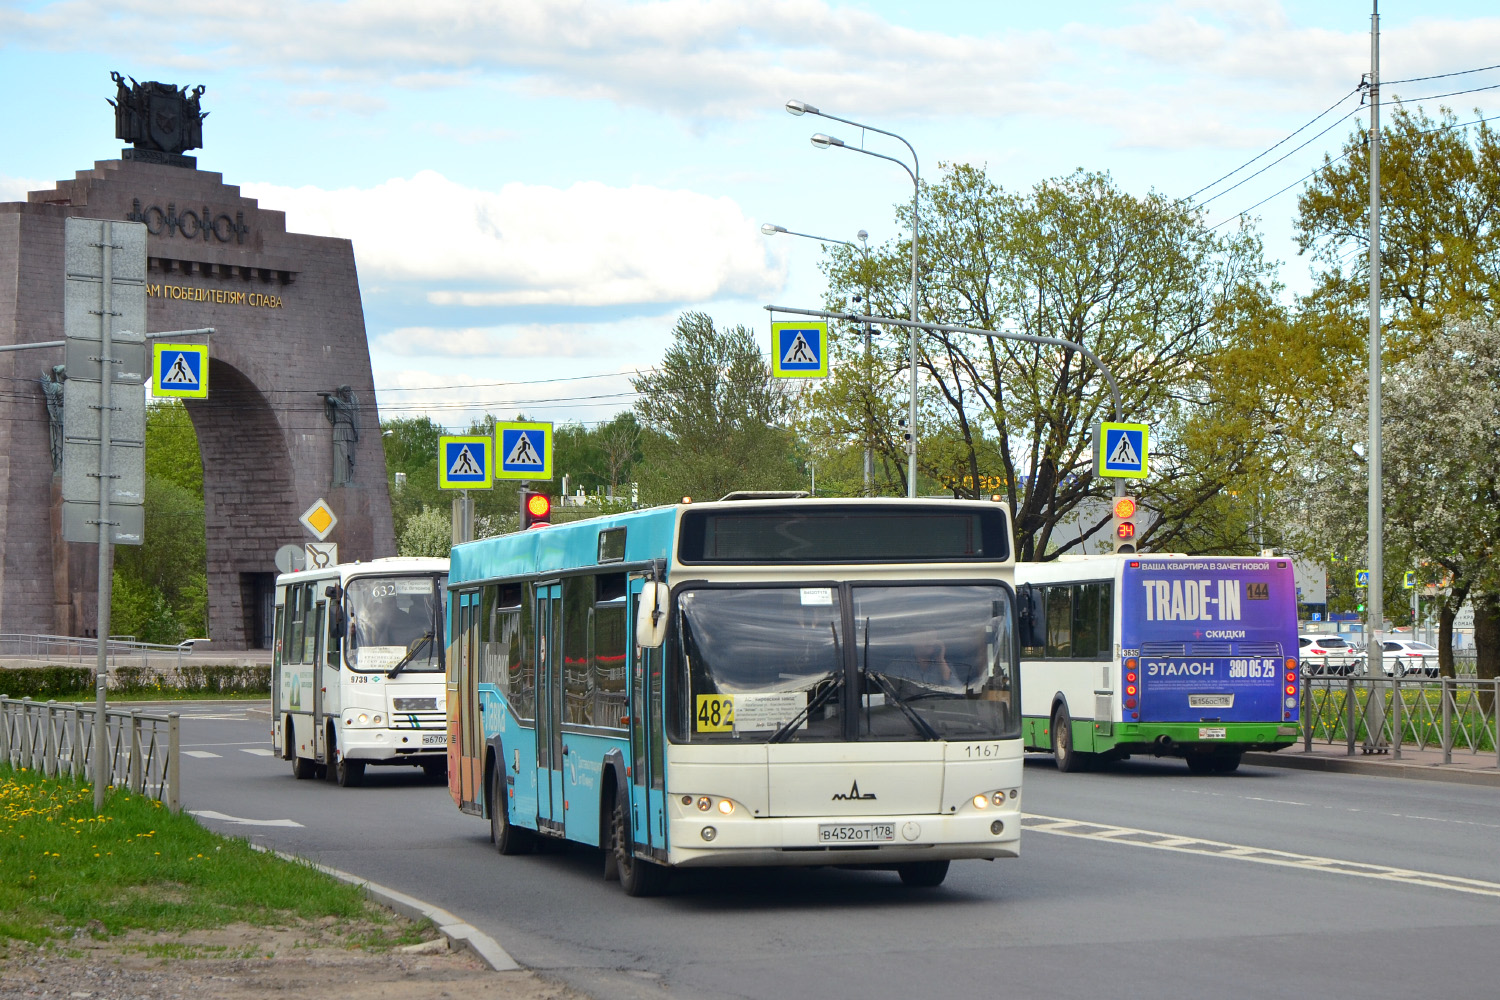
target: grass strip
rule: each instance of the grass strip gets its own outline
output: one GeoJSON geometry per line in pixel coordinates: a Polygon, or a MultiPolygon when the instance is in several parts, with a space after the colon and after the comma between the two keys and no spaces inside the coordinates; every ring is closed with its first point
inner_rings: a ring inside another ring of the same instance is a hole
{"type": "Polygon", "coordinates": [[[360,927],[354,946],[383,948],[412,943],[430,936],[431,926],[414,925],[366,901],[359,887],[347,885],[311,867],[252,849],[247,840],[216,835],[187,814],[172,812],[153,799],[111,789],[101,814],[93,814],[91,784],[45,778],[37,772],[0,765],[0,938],[39,944],[70,937],[84,929],[98,939],[134,930],[167,932],[217,928],[234,922],[274,928],[328,918],[360,927]]]}

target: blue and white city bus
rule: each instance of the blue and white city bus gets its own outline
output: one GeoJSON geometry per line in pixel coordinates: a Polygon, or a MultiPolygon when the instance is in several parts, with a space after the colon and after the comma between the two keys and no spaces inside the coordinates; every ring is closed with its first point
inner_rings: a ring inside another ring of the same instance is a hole
{"type": "Polygon", "coordinates": [[[1010,520],[1003,505],[961,501],[805,499],[800,495],[734,494],[720,502],[680,504],[521,532],[456,546],[451,553],[448,676],[450,788],[461,810],[490,818],[492,839],[504,855],[525,852],[543,839],[603,846],[605,868],[632,896],[657,892],[672,866],[837,865],[896,870],[907,885],[939,885],[953,860],[1018,856],[1022,759],[1010,520]]]}
{"type": "Polygon", "coordinates": [[[1127,555],[1077,556],[1017,565],[1021,626],[1024,731],[1027,750],[1054,752],[1059,770],[1078,771],[1095,762],[1140,754],[1182,757],[1194,772],[1235,771],[1245,750],[1277,750],[1295,743],[1299,730],[1298,631],[1294,568],[1286,558],[1208,557],[1139,553],[1127,555]]]}

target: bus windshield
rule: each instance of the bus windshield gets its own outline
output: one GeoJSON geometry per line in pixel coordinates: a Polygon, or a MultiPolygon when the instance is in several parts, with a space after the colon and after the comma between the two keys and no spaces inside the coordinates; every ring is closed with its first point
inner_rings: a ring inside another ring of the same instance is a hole
{"type": "Polygon", "coordinates": [[[345,605],[348,615],[346,661],[352,669],[363,671],[392,671],[399,665],[402,672],[430,672],[443,670],[441,595],[446,578],[429,576],[359,577],[348,581],[345,587],[345,605]]]}
{"type": "Polygon", "coordinates": [[[842,586],[692,589],[679,595],[681,642],[689,694],[679,735],[693,741],[803,742],[856,740],[895,741],[1010,738],[1018,734],[1017,673],[1009,591],[995,585],[853,585],[842,586]]]}

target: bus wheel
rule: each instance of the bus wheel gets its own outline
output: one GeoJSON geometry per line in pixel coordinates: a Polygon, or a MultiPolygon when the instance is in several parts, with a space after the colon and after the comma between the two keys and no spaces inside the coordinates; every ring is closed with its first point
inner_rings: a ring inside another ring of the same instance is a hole
{"type": "Polygon", "coordinates": [[[1070,716],[1066,706],[1059,705],[1052,720],[1052,740],[1055,759],[1058,770],[1065,773],[1075,773],[1086,769],[1089,755],[1079,752],[1074,747],[1070,716]]]}
{"type": "Polygon", "coordinates": [[[626,894],[633,897],[658,896],[665,888],[669,873],[667,869],[634,856],[626,805],[622,796],[617,795],[614,803],[611,827],[610,848],[613,852],[620,882],[626,894]]]}
{"type": "Polygon", "coordinates": [[[1211,773],[1216,770],[1214,757],[1206,753],[1190,753],[1185,758],[1188,769],[1195,774],[1204,774],[1211,773]]]}
{"type": "Polygon", "coordinates": [[[487,804],[489,809],[491,838],[498,853],[508,856],[529,853],[533,846],[534,839],[530,831],[514,827],[508,821],[507,803],[502,790],[503,774],[498,766],[491,770],[487,791],[487,804]]]}
{"type": "Polygon", "coordinates": [[[337,763],[332,766],[338,786],[349,788],[360,786],[363,782],[365,771],[365,761],[356,759],[352,760],[340,754],[337,763]]]}
{"type": "Polygon", "coordinates": [[[929,888],[941,885],[945,879],[949,869],[950,862],[946,860],[905,863],[897,866],[897,871],[903,884],[912,887],[929,888]]]}
{"type": "Polygon", "coordinates": [[[447,777],[447,769],[446,760],[438,760],[436,761],[425,761],[420,765],[426,778],[435,783],[445,782],[447,777]]]}
{"type": "Polygon", "coordinates": [[[1215,753],[1211,758],[1212,770],[1216,773],[1232,773],[1238,769],[1242,761],[1243,751],[1237,750],[1226,750],[1215,753]]]}
{"type": "Polygon", "coordinates": [[[294,750],[292,757],[292,773],[297,780],[307,780],[315,777],[319,771],[314,761],[296,755],[294,750]]]}

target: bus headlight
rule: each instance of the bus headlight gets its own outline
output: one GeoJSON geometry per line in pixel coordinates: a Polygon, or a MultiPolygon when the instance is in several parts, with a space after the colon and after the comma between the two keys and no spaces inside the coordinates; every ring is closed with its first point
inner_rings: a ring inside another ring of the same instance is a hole
{"type": "Polygon", "coordinates": [[[975,808],[980,810],[987,808],[989,804],[989,797],[982,793],[974,796],[972,801],[975,808]]]}
{"type": "Polygon", "coordinates": [[[701,836],[704,841],[712,842],[715,839],[717,832],[715,827],[711,826],[704,826],[701,831],[701,836]]]}
{"type": "Polygon", "coordinates": [[[734,805],[730,800],[722,799],[718,803],[718,811],[722,814],[727,816],[733,813],[734,809],[734,805]]]}
{"type": "Polygon", "coordinates": [[[368,724],[369,720],[368,716],[364,713],[360,713],[357,717],[358,725],[364,725],[368,724]]]}

